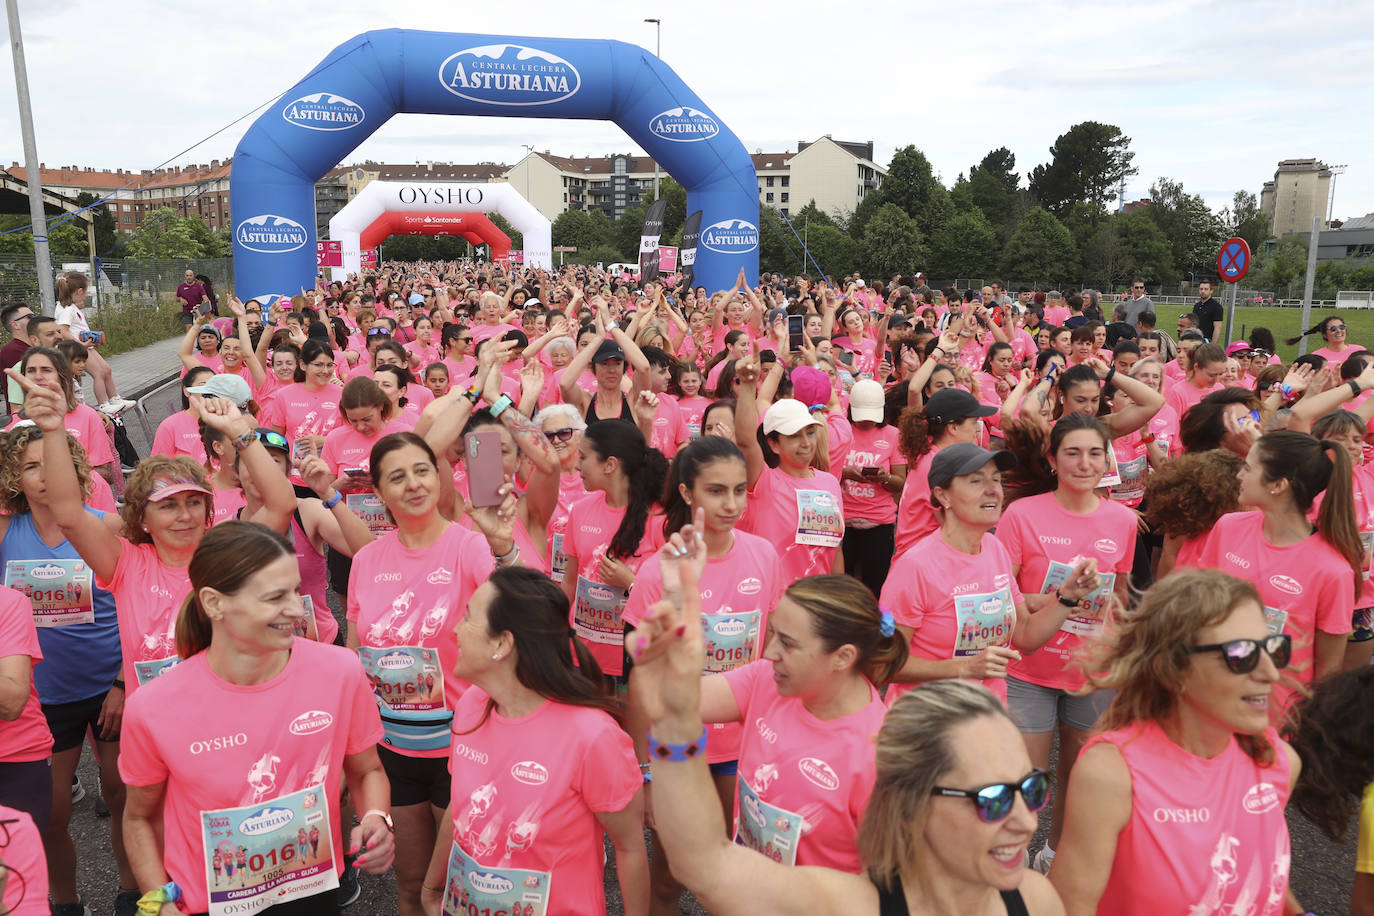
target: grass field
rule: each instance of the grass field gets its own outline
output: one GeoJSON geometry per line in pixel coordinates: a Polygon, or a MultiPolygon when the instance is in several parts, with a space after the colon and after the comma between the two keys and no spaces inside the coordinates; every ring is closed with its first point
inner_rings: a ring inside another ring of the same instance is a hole
{"type": "MultiPolygon", "coordinates": [[[[1247,306],[1236,308],[1231,338],[1225,341],[1219,340],[1224,325],[1218,324],[1218,341],[1224,345],[1232,340],[1247,339],[1251,329],[1257,326],[1267,327],[1272,331],[1279,348],[1279,355],[1287,363],[1298,355],[1298,347],[1285,345],[1285,339],[1296,336],[1302,329],[1299,324],[1302,313],[1300,308],[1273,308],[1247,306]]],[[[1311,317],[1313,325],[1329,314],[1338,314],[1348,326],[1347,341],[1374,350],[1374,310],[1357,309],[1319,310],[1314,308],[1311,317]]],[[[1191,311],[1190,307],[1165,305],[1158,305],[1156,309],[1159,327],[1176,337],[1177,318],[1182,312],[1191,311]]],[[[1307,338],[1307,353],[1324,345],[1319,334],[1307,338]]]]}

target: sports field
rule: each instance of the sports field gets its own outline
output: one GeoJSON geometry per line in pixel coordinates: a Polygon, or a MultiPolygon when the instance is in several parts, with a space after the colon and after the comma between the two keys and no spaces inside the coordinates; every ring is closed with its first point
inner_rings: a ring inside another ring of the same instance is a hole
{"type": "MultiPolygon", "coordinates": [[[[1267,327],[1272,331],[1278,345],[1280,357],[1289,362],[1298,355],[1298,347],[1285,345],[1285,339],[1296,336],[1300,332],[1301,308],[1236,307],[1231,340],[1247,339],[1251,328],[1258,326],[1267,327]]],[[[1374,309],[1326,309],[1320,310],[1314,308],[1310,319],[1314,325],[1327,315],[1335,314],[1344,319],[1348,327],[1347,341],[1374,350],[1374,309]]],[[[1159,327],[1176,337],[1177,316],[1184,311],[1192,311],[1190,307],[1166,305],[1158,305],[1156,309],[1159,327]]],[[[1307,353],[1323,346],[1322,338],[1315,334],[1308,338],[1307,353]]],[[[1224,325],[1219,323],[1217,335],[1219,339],[1224,325]]],[[[1225,345],[1231,341],[1218,341],[1225,345]]]]}

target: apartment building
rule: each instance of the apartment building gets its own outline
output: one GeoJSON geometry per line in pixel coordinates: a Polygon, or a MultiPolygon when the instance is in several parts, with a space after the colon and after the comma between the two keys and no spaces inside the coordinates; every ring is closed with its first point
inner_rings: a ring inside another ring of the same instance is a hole
{"type": "Polygon", "coordinates": [[[1273,180],[1264,183],[1260,197],[1260,210],[1271,218],[1271,233],[1277,237],[1296,232],[1310,233],[1313,219],[1320,218],[1325,226],[1333,172],[1324,162],[1310,158],[1279,161],[1273,180]]]}

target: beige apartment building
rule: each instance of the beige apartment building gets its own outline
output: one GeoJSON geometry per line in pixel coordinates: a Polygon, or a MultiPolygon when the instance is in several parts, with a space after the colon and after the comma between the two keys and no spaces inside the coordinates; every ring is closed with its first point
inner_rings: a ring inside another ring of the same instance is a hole
{"type": "Polygon", "coordinates": [[[1271,234],[1276,237],[1295,232],[1310,233],[1314,218],[1320,218],[1325,227],[1333,173],[1325,163],[1312,158],[1281,160],[1272,180],[1264,183],[1260,197],[1260,210],[1271,218],[1271,234]]]}

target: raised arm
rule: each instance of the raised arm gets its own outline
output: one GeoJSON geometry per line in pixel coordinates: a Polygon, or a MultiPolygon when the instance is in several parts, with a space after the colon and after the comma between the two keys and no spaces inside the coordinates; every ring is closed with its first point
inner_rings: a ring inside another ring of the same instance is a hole
{"type": "Polygon", "coordinates": [[[255,419],[250,415],[242,413],[232,401],[224,398],[205,398],[201,404],[201,421],[207,426],[229,437],[234,444],[240,460],[251,476],[263,499],[263,506],[248,521],[259,522],[279,532],[285,530],[296,507],[296,497],[291,483],[257,437],[255,419]]]}
{"type": "Polygon", "coordinates": [[[197,311],[194,315],[193,322],[187,329],[182,341],[178,347],[177,354],[186,370],[194,369],[202,365],[194,356],[200,330],[205,323],[206,317],[197,311]]]}
{"type": "MultiPolygon", "coordinates": [[[[247,312],[243,302],[236,297],[230,296],[228,305],[235,318],[237,333],[243,355],[244,361],[248,366],[252,377],[254,388],[261,387],[266,379],[266,375],[263,363],[259,359],[253,346],[247,320],[247,312]]],[[[262,337],[270,337],[265,328],[262,337]]]]}
{"type": "Polygon", "coordinates": [[[340,553],[352,557],[374,539],[370,527],[348,508],[346,500],[338,499],[329,509],[323,508],[338,492],[334,486],[333,475],[327,463],[321,457],[312,455],[303,460],[300,467],[301,477],[321,501],[316,509],[306,509],[314,503],[310,499],[297,502],[304,522],[311,523],[319,537],[340,553]]]}
{"type": "Polygon", "coordinates": [[[1112,383],[1123,390],[1132,400],[1132,405],[1119,412],[1101,417],[1114,438],[1120,438],[1145,426],[1159,411],[1164,405],[1164,397],[1152,388],[1124,373],[1116,372],[1100,359],[1090,359],[1085,364],[1093,367],[1101,380],[1111,379],[1112,383]]]}
{"type": "Polygon", "coordinates": [[[756,434],[760,421],[755,392],[760,373],[758,357],[752,356],[736,363],[736,377],[740,380],[735,415],[735,434],[736,442],[746,458],[748,488],[752,489],[767,467],[764,455],[756,434]]]}

